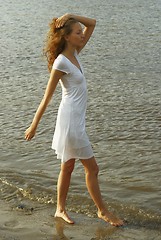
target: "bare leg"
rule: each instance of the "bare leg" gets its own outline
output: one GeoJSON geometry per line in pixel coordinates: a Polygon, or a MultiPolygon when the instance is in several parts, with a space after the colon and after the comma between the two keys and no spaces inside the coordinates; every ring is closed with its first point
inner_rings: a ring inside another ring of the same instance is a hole
{"type": "Polygon", "coordinates": [[[74,168],[75,160],[76,159],[71,159],[61,165],[61,170],[58,178],[57,189],[57,207],[55,215],[55,217],[59,217],[66,221],[68,223],[72,224],[74,223],[72,219],[70,218],[66,212],[65,207],[66,200],[69,187],[70,183],[71,175],[74,168]]]}
{"type": "Polygon", "coordinates": [[[98,209],[98,217],[109,223],[114,226],[119,226],[123,225],[123,221],[118,218],[108,211],[105,206],[103,202],[99,187],[98,180],[98,173],[99,169],[94,157],[92,157],[92,158],[84,160],[81,160],[81,161],[84,166],[86,174],[86,184],[89,192],[94,202],[98,209]]]}

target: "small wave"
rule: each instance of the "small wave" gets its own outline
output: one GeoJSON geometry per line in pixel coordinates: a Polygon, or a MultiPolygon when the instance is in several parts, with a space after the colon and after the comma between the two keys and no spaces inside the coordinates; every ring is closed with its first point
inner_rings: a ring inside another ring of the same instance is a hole
{"type": "MultiPolygon", "coordinates": [[[[0,178],[1,194],[1,199],[8,200],[6,201],[11,202],[19,209],[24,210],[27,208],[18,206],[23,206],[23,202],[27,202],[31,210],[33,205],[38,207],[40,203],[42,207],[52,203],[53,208],[56,208],[56,188],[54,191],[51,187],[45,186],[41,186],[41,183],[38,184],[32,183],[32,180],[44,176],[42,173],[35,174],[24,174],[10,172],[10,174],[8,173],[4,176],[0,178]]],[[[142,209],[130,203],[123,204],[115,200],[110,199],[109,202],[106,202],[107,207],[109,210],[114,212],[121,217],[126,220],[129,226],[131,225],[136,227],[142,227],[152,229],[160,230],[161,222],[161,216],[157,213],[151,211],[147,209],[142,209]]],[[[97,213],[96,208],[92,200],[88,196],[81,194],[73,194],[69,193],[67,204],[67,210],[72,212],[84,214],[88,216],[93,218],[97,217],[97,213]]],[[[48,185],[52,186],[52,179],[48,179],[48,185]]]]}

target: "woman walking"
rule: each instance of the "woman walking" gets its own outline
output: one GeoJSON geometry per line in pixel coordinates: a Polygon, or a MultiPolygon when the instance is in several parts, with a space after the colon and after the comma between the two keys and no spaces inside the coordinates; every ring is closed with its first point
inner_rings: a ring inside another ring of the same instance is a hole
{"type": "Polygon", "coordinates": [[[73,224],[74,222],[69,216],[66,211],[65,206],[68,191],[72,172],[74,168],[75,160],[79,158],[84,167],[86,175],[86,184],[91,197],[93,200],[98,210],[98,217],[114,226],[122,226],[124,222],[115,216],[107,210],[102,199],[98,182],[98,166],[95,159],[92,148],[85,130],[85,119],[87,96],[86,82],[82,67],[78,55],[90,38],[93,32],[96,23],[95,19],[70,14],[66,14],[51,21],[46,44],[44,51],[47,58],[50,77],[45,92],[44,96],[37,110],[30,127],[26,130],[25,135],[26,140],[31,140],[34,136],[40,120],[45,110],[49,103],[59,81],[62,88],[62,99],[59,107],[56,125],[52,143],[52,147],[55,151],[58,159],[61,159],[61,168],[57,185],[57,207],[55,217],[59,217],[63,219],[67,222],[73,224]],[[83,30],[81,25],[85,25],[83,30]]]}

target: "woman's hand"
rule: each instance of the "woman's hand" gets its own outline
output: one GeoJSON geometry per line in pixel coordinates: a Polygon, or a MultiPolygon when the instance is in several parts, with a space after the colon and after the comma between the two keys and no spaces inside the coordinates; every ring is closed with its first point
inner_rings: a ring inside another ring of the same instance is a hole
{"type": "Polygon", "coordinates": [[[25,139],[28,141],[32,139],[35,135],[36,131],[36,129],[34,129],[31,125],[25,132],[25,139]]]}
{"type": "Polygon", "coordinates": [[[66,14],[62,16],[58,18],[57,17],[56,24],[56,28],[60,28],[63,27],[67,20],[71,18],[73,16],[70,14],[66,14]]]}
{"type": "Polygon", "coordinates": [[[78,53],[82,50],[89,40],[92,34],[96,24],[96,20],[95,19],[82,16],[71,14],[66,14],[58,18],[57,19],[55,24],[56,28],[60,28],[63,27],[67,20],[71,18],[75,19],[77,21],[85,26],[83,30],[84,39],[83,42],[82,46],[79,48],[77,48],[77,51],[78,53]]]}

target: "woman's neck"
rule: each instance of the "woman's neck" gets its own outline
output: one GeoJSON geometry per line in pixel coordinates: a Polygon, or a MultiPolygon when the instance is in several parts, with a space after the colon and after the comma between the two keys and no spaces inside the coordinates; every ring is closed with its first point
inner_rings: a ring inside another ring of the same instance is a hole
{"type": "Polygon", "coordinates": [[[72,47],[68,47],[61,53],[69,57],[73,57],[75,53],[75,51],[76,49],[72,47]]]}

